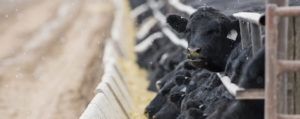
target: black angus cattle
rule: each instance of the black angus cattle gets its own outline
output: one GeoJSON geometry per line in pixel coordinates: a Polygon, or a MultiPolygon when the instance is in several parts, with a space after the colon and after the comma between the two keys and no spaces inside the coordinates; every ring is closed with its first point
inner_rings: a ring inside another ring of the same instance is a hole
{"type": "MultiPolygon", "coordinates": [[[[182,101],[185,97],[188,94],[192,91],[194,90],[191,85],[194,85],[194,83],[191,83],[193,79],[193,77],[190,77],[182,75],[181,76],[179,75],[173,80],[172,81],[174,85],[173,86],[169,91],[169,92],[164,91],[164,88],[162,88],[162,92],[165,92],[167,96],[167,101],[156,114],[154,114],[152,118],[155,119],[173,119],[177,117],[180,113],[181,109],[182,101]]],[[[196,73],[201,73],[199,74],[205,73],[200,70],[198,70],[191,74],[192,75],[194,75],[196,73]]]]}
{"type": "Polygon", "coordinates": [[[198,69],[199,70],[194,70],[190,65],[186,64],[188,62],[184,61],[180,63],[180,65],[175,70],[167,74],[161,79],[159,81],[159,91],[155,98],[153,99],[147,107],[145,111],[146,115],[151,119],[155,117],[157,119],[171,119],[175,116],[176,117],[180,114],[181,106],[181,102],[184,97],[192,91],[196,89],[200,83],[198,82],[202,81],[203,82],[211,75],[209,71],[198,69]],[[174,113],[177,112],[176,116],[174,113]]]}
{"type": "MultiPolygon", "coordinates": [[[[183,48],[179,47],[171,42],[167,37],[163,36],[163,37],[155,39],[150,46],[147,47],[146,50],[137,52],[137,62],[139,66],[149,71],[148,79],[150,80],[150,85],[148,86],[148,90],[157,92],[156,91],[155,84],[157,80],[164,76],[167,72],[168,73],[173,70],[178,63],[185,59],[185,53],[184,55],[185,50],[183,48]]],[[[154,27],[152,27],[145,37],[146,39],[138,39],[137,43],[138,45],[146,40],[153,33],[157,33],[161,31],[161,29],[157,23],[154,27]]]]}
{"type": "Polygon", "coordinates": [[[215,74],[214,74],[207,78],[198,84],[198,88],[190,93],[183,99],[181,109],[181,115],[177,118],[182,119],[191,119],[195,118],[200,119],[204,119],[208,116],[212,114],[215,110],[219,108],[219,105],[222,105],[231,102],[233,99],[233,95],[232,97],[222,84],[218,78],[215,74]]]}
{"type": "Polygon", "coordinates": [[[184,64],[181,64],[174,70],[167,74],[159,80],[160,82],[159,86],[160,88],[158,93],[146,108],[145,110],[145,114],[149,117],[147,118],[152,118],[156,113],[160,111],[161,108],[168,102],[168,98],[171,90],[174,92],[175,92],[173,88],[176,86],[176,80],[178,80],[178,78],[185,77],[187,78],[191,76],[190,72],[192,72],[193,71],[184,69],[184,64]]]}
{"type": "Polygon", "coordinates": [[[257,53],[249,62],[245,67],[243,71],[242,79],[239,83],[239,87],[240,86],[247,89],[252,88],[264,88],[265,84],[265,79],[264,81],[265,73],[265,49],[263,48],[261,48],[257,53]]]}
{"type": "Polygon", "coordinates": [[[150,65],[152,62],[154,58],[153,58],[158,52],[162,53],[164,52],[159,50],[161,50],[168,45],[165,44],[169,44],[172,45],[170,41],[165,37],[161,37],[163,38],[159,38],[153,41],[152,45],[144,51],[142,52],[138,52],[137,55],[137,62],[139,66],[146,69],[150,69],[150,65]]]}
{"type": "Polygon", "coordinates": [[[150,74],[148,78],[150,81],[150,85],[148,86],[148,90],[153,91],[157,91],[155,86],[156,82],[157,81],[165,75],[165,74],[170,72],[175,69],[176,66],[185,58],[184,49],[179,47],[175,45],[170,43],[171,44],[166,44],[165,47],[164,47],[155,53],[151,60],[149,72],[150,74]]]}
{"type": "MultiPolygon", "coordinates": [[[[152,118],[155,119],[173,119],[177,117],[180,113],[180,107],[182,99],[185,97],[186,93],[187,85],[178,85],[176,82],[177,76],[175,80],[175,86],[173,86],[169,92],[167,94],[167,101],[156,114],[154,114],[152,118]]],[[[187,80],[188,83],[188,79],[184,79],[187,80]]]]}
{"type": "MultiPolygon", "coordinates": [[[[172,46],[167,46],[172,42],[157,40],[151,48],[151,52],[147,51],[139,54],[147,57],[139,57],[138,62],[143,62],[144,66],[150,73],[151,84],[150,88],[157,89],[158,93],[148,106],[145,111],[149,118],[162,119],[171,119],[175,118],[182,119],[203,119],[201,118],[220,119],[222,118],[227,119],[246,118],[245,110],[256,109],[258,115],[254,117],[260,117],[261,111],[260,110],[263,105],[263,101],[234,101],[234,99],[228,92],[213,72],[223,72],[231,78],[234,83],[239,82],[239,86],[258,86],[241,77],[249,76],[256,77],[253,73],[248,73],[250,68],[259,72],[261,71],[256,67],[251,65],[245,65],[251,57],[251,47],[244,49],[241,48],[240,43],[239,29],[237,20],[233,17],[224,15],[224,11],[221,12],[210,7],[205,6],[200,8],[188,19],[175,15],[170,15],[167,20],[171,27],[180,33],[178,35],[187,37],[189,44],[188,52],[187,56],[190,61],[186,62],[181,48],[181,53],[175,53],[180,49],[172,46]],[[245,66],[248,71],[242,70],[245,66]],[[175,68],[178,63],[180,68],[175,68]],[[210,71],[203,70],[202,68],[210,70],[210,71]],[[157,88],[154,87],[155,83],[157,88]]],[[[248,113],[252,115],[247,118],[253,117],[253,111],[248,113]]],[[[260,84],[265,82],[255,82],[260,84]]],[[[211,0],[212,2],[217,0],[211,0]]],[[[203,1],[210,2],[205,0],[203,1]]]]}
{"type": "Polygon", "coordinates": [[[179,32],[186,34],[188,42],[188,57],[193,65],[210,70],[210,71],[219,72],[224,71],[227,60],[231,52],[240,42],[239,33],[238,35],[239,30],[238,21],[232,17],[226,16],[219,11],[211,7],[204,6],[206,7],[200,7],[196,12],[191,15],[189,19],[186,19],[180,16],[174,15],[168,15],[167,21],[172,28],[179,32]]]}
{"type": "MultiPolygon", "coordinates": [[[[213,8],[207,7],[202,7],[194,14],[193,14],[190,21],[175,15],[168,17],[168,23],[174,22],[172,27],[176,29],[179,32],[184,32],[187,34],[189,41],[189,51],[188,58],[193,60],[185,64],[189,67],[188,63],[190,63],[194,66],[196,66],[214,71],[224,71],[226,64],[228,64],[227,69],[228,74],[232,74],[237,70],[241,70],[242,66],[249,55],[249,50],[241,50],[239,43],[240,41],[238,34],[238,25],[236,21],[230,17],[223,15],[213,8]],[[210,30],[218,30],[216,31],[206,31],[207,28],[213,27],[217,27],[210,30]],[[196,49],[190,47],[197,47],[201,47],[201,52],[196,49]],[[193,25],[190,23],[198,24],[199,20],[203,25],[193,25]],[[214,21],[209,25],[203,24],[210,21],[214,21]],[[201,30],[205,30],[205,32],[200,32],[201,30]],[[206,20],[202,21],[201,22],[201,18],[206,20]],[[196,28],[200,26],[204,28],[196,28]],[[216,43],[220,43],[217,46],[216,43]],[[216,52],[217,49],[220,52],[216,52]]],[[[162,79],[164,85],[160,85],[161,89],[158,94],[149,105],[146,109],[146,113],[148,114],[148,118],[167,119],[171,119],[176,117],[181,118],[195,117],[192,115],[200,115],[204,118],[212,114],[215,110],[219,108],[219,105],[225,105],[233,101],[233,97],[229,94],[216,75],[209,75],[211,77],[199,78],[206,73],[199,73],[199,77],[197,74],[192,74],[191,78],[192,80],[188,80],[188,83],[183,83],[185,86],[179,85],[181,81],[175,79],[182,79],[169,72],[168,78],[162,79]],[[189,90],[189,92],[182,93],[180,89],[189,90]]]]}
{"type": "MultiPolygon", "coordinates": [[[[233,100],[233,97],[229,94],[216,75],[211,72],[202,69],[198,69],[190,74],[184,76],[182,75],[176,75],[175,78],[168,80],[168,84],[165,83],[159,93],[149,105],[146,110],[150,119],[170,119],[177,118],[181,119],[189,117],[196,115],[203,118],[211,114],[214,110],[218,108],[218,105],[226,103],[233,100]],[[163,103],[157,102],[163,99],[163,103]],[[149,112],[154,112],[150,116],[149,112]],[[152,110],[156,109],[156,112],[152,111],[152,110]]],[[[174,74],[169,74],[173,75],[174,78],[174,74]]]]}
{"type": "Polygon", "coordinates": [[[247,48],[242,49],[241,46],[241,44],[239,44],[231,53],[227,61],[224,73],[225,75],[230,77],[232,83],[233,83],[237,84],[239,81],[241,77],[242,72],[245,65],[252,56],[252,50],[251,46],[247,48]]]}
{"type": "MultiPolygon", "coordinates": [[[[264,101],[262,100],[245,100],[241,101],[235,101],[228,105],[225,105],[214,113],[207,119],[263,119],[264,117],[264,101]]],[[[243,71],[242,77],[242,81],[241,79],[238,85],[246,89],[257,88],[264,88],[265,83],[264,76],[265,57],[265,53],[264,49],[261,49],[246,65],[243,71]]]]}
{"type": "MultiPolygon", "coordinates": [[[[226,16],[222,15],[217,11],[209,7],[204,7],[199,9],[190,17],[189,21],[181,17],[174,15],[170,15],[168,18],[168,22],[173,28],[179,32],[183,32],[186,34],[189,41],[189,53],[188,58],[191,59],[191,63],[195,66],[208,69],[212,71],[223,71],[226,69],[225,73],[231,77],[233,82],[240,82],[245,86],[261,86],[263,81],[257,82],[256,78],[264,74],[264,69],[253,64],[254,61],[250,62],[246,67],[247,70],[243,72],[243,80],[240,81],[242,72],[244,65],[251,56],[251,46],[242,50],[240,42],[238,35],[238,25],[234,20],[232,23],[229,16],[226,22],[226,16]],[[230,31],[235,31],[236,35],[233,39],[227,38],[233,33],[230,31]],[[232,27],[226,26],[226,23],[232,27]],[[251,72],[249,69],[255,70],[251,72]],[[244,78],[246,74],[248,77],[244,78]],[[251,81],[248,79],[253,78],[251,81]]],[[[199,116],[204,118],[212,114],[209,118],[214,119],[240,119],[263,118],[263,101],[260,100],[256,101],[233,101],[233,98],[228,95],[217,95],[209,96],[209,94],[213,94],[214,90],[219,90],[223,93],[226,93],[225,87],[221,86],[211,91],[205,90],[203,93],[202,86],[200,86],[199,90],[194,91],[200,95],[194,100],[193,106],[201,104],[202,109],[196,108],[194,107],[183,110],[179,118],[200,118],[195,116],[199,116]],[[210,111],[205,111],[202,105],[210,107],[210,111]],[[206,97],[212,97],[217,98],[221,96],[221,98],[217,99],[209,99],[205,100],[206,97]],[[213,100],[215,103],[208,103],[213,100]],[[213,112],[217,113],[213,114],[213,112]]],[[[264,64],[260,62],[260,66],[263,66],[264,64]]],[[[190,103],[186,102],[182,105],[190,103]]]]}

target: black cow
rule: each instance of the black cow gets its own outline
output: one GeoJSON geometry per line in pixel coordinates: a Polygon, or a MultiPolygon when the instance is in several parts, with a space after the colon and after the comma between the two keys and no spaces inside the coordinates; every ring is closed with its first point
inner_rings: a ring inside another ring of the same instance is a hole
{"type": "Polygon", "coordinates": [[[182,105],[185,103],[182,103],[182,102],[186,95],[188,95],[192,92],[199,86],[196,85],[204,85],[200,82],[205,82],[210,80],[206,80],[211,76],[211,73],[206,70],[198,69],[191,74],[179,75],[176,76],[175,80],[172,80],[172,83],[173,81],[175,85],[170,89],[167,85],[163,87],[161,92],[164,92],[167,96],[167,101],[155,115],[153,115],[153,119],[174,119],[180,114],[182,105]],[[168,91],[164,91],[167,87],[168,91]]]}
{"type": "Polygon", "coordinates": [[[175,68],[185,57],[184,53],[184,49],[176,46],[173,44],[169,44],[164,47],[159,51],[156,52],[152,58],[149,71],[150,71],[150,75],[149,75],[148,79],[150,79],[150,84],[148,88],[148,90],[153,91],[157,91],[155,86],[156,82],[166,74],[170,72],[175,69],[175,68]]]}
{"type": "MultiPolygon", "coordinates": [[[[245,49],[241,49],[238,22],[234,17],[224,15],[222,10],[222,12],[210,7],[205,6],[200,8],[192,15],[188,19],[175,15],[168,15],[167,22],[182,36],[186,36],[189,45],[187,54],[188,62],[184,61],[183,49],[176,48],[176,46],[164,38],[163,40],[156,40],[153,46],[147,51],[139,54],[139,62],[145,66],[150,73],[151,85],[151,90],[155,89],[155,83],[159,92],[147,107],[145,111],[149,118],[160,119],[203,119],[207,118],[212,119],[216,119],[261,118],[263,114],[263,101],[235,101],[233,98],[221,83],[217,76],[212,72],[223,72],[234,80],[231,81],[247,88],[255,88],[264,86],[264,80],[256,80],[265,73],[256,65],[263,66],[256,61],[251,60],[247,65],[245,65],[251,57],[251,47],[245,49]],[[174,67],[179,64],[179,68],[174,67]],[[168,57],[164,58],[167,53],[168,57]],[[208,71],[203,69],[208,69],[208,71]]],[[[261,59],[255,55],[255,59],[261,59]]]]}
{"type": "Polygon", "coordinates": [[[252,56],[252,48],[250,47],[242,49],[241,44],[239,44],[231,53],[227,61],[225,69],[224,74],[230,77],[232,83],[236,83],[237,84],[241,78],[242,72],[245,65],[249,60],[252,56]]]}
{"type": "Polygon", "coordinates": [[[181,115],[177,118],[184,119],[190,119],[195,118],[204,119],[208,116],[212,114],[215,110],[219,108],[219,105],[222,105],[230,102],[233,101],[233,98],[221,83],[217,76],[216,75],[212,75],[211,77],[203,81],[201,86],[199,84],[198,88],[190,93],[183,99],[181,109],[181,115]],[[194,116],[196,115],[197,117],[194,116]]]}
{"type": "MultiPolygon", "coordinates": [[[[263,119],[264,117],[264,101],[262,100],[245,100],[241,101],[235,101],[228,105],[223,106],[208,118],[209,119],[263,119]]],[[[243,71],[242,78],[239,83],[239,86],[246,88],[244,89],[255,88],[264,88],[264,74],[265,54],[264,49],[261,49],[246,65],[243,71]]]]}
{"type": "Polygon", "coordinates": [[[183,63],[176,68],[176,70],[172,71],[171,72],[167,74],[158,81],[160,81],[158,85],[159,89],[159,91],[158,93],[146,108],[145,110],[145,114],[149,117],[147,118],[153,118],[153,117],[156,113],[160,111],[168,101],[167,101],[171,92],[176,92],[173,88],[177,85],[176,83],[179,83],[179,80],[181,80],[181,77],[187,77],[187,78],[191,76],[190,71],[185,69],[184,68],[185,65],[183,63]],[[177,80],[178,82],[175,81],[177,80]],[[171,90],[173,89],[173,91],[171,90]]]}
{"type": "Polygon", "coordinates": [[[264,88],[265,84],[265,79],[264,81],[265,73],[265,49],[263,48],[261,49],[260,49],[254,57],[248,62],[243,71],[242,79],[239,83],[239,87],[240,86],[247,89],[252,88],[264,88]]]}
{"type": "Polygon", "coordinates": [[[227,59],[232,51],[240,41],[239,34],[238,35],[239,30],[238,21],[232,17],[226,16],[219,11],[211,7],[204,6],[206,7],[200,7],[196,12],[191,15],[189,19],[186,19],[180,16],[174,15],[168,15],[167,21],[171,27],[175,29],[178,32],[183,33],[186,35],[188,42],[188,57],[193,65],[213,71],[218,72],[224,71],[227,59]]]}
{"type": "Polygon", "coordinates": [[[210,77],[211,73],[206,70],[198,69],[194,70],[186,61],[182,61],[184,62],[180,63],[179,68],[177,68],[173,71],[170,73],[166,74],[163,78],[159,80],[158,84],[159,90],[158,94],[156,96],[147,107],[145,111],[145,112],[148,116],[148,118],[165,119],[172,119],[177,117],[180,113],[180,112],[182,105],[182,101],[186,95],[193,91],[194,90],[199,86],[197,85],[202,85],[201,81],[202,82],[208,81],[206,79],[210,77]],[[192,70],[189,69],[191,68],[192,70]]]}

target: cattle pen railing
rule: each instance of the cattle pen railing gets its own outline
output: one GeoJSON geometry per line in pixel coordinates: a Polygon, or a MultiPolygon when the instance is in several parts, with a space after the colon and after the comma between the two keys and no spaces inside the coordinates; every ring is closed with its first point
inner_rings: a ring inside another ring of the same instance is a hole
{"type": "MultiPolygon", "coordinates": [[[[299,71],[300,69],[300,61],[298,60],[286,60],[279,57],[279,52],[287,53],[281,50],[278,43],[283,42],[287,42],[288,38],[281,38],[280,40],[280,34],[278,26],[280,23],[280,17],[293,16],[300,16],[300,7],[279,7],[278,8],[276,4],[269,4],[267,5],[266,16],[267,20],[266,25],[267,29],[266,30],[266,70],[265,68],[266,74],[266,85],[265,94],[266,92],[265,101],[265,113],[266,111],[265,117],[268,119],[300,119],[300,115],[295,115],[281,114],[278,112],[280,107],[278,103],[280,103],[279,99],[278,86],[282,85],[281,83],[280,85],[280,80],[279,75],[283,75],[283,72],[299,71]]],[[[288,32],[286,31],[280,31],[283,32],[288,32]]]]}

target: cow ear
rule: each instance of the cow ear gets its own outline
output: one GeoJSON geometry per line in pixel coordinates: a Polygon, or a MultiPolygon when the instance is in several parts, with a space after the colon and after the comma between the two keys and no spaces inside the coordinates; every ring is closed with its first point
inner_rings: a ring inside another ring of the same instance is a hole
{"type": "Polygon", "coordinates": [[[180,33],[186,31],[186,27],[188,23],[188,20],[187,19],[182,17],[178,15],[169,15],[167,18],[167,23],[175,30],[180,33]]]}

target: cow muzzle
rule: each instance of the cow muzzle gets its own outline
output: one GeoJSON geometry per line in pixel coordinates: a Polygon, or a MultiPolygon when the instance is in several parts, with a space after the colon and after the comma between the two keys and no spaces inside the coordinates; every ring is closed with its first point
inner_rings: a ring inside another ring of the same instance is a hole
{"type": "Polygon", "coordinates": [[[207,65],[207,59],[202,55],[204,54],[200,52],[202,52],[201,49],[202,48],[188,48],[187,58],[191,65],[195,66],[196,67],[202,67],[207,65]]]}
{"type": "Polygon", "coordinates": [[[195,59],[199,57],[201,57],[201,48],[188,48],[187,51],[188,51],[187,58],[190,59],[195,59]]]}

